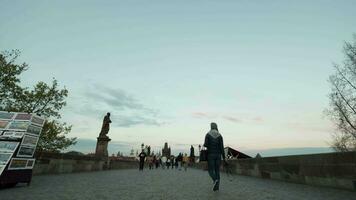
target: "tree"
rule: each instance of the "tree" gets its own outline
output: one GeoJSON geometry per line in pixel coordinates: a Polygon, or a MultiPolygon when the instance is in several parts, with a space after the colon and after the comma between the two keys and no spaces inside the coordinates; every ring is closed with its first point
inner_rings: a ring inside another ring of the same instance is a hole
{"type": "Polygon", "coordinates": [[[51,86],[41,81],[39,82],[31,89],[21,86],[20,75],[28,69],[28,65],[26,63],[18,64],[14,63],[21,53],[17,50],[13,50],[11,51],[7,51],[0,53],[0,110],[3,110],[11,112],[22,112],[33,113],[45,117],[46,121],[43,127],[41,136],[38,145],[38,150],[45,151],[58,152],[76,143],[76,138],[67,138],[64,136],[70,132],[72,126],[57,121],[62,117],[59,112],[66,103],[65,99],[68,95],[68,90],[64,88],[60,90],[56,79],[53,79],[51,86]]]}
{"type": "Polygon", "coordinates": [[[356,34],[353,34],[353,43],[345,42],[343,50],[344,50],[345,57],[344,61],[342,65],[334,64],[335,72],[329,77],[329,81],[331,85],[331,92],[329,96],[330,100],[330,108],[328,109],[328,113],[331,117],[335,123],[337,128],[338,132],[334,133],[333,137],[332,146],[335,150],[340,151],[352,151],[356,150],[356,34]]]}

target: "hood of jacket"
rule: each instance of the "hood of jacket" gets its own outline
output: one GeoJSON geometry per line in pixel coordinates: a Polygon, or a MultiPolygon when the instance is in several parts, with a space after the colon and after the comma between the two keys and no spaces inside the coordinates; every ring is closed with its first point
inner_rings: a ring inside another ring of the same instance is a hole
{"type": "Polygon", "coordinates": [[[208,134],[214,138],[216,139],[217,138],[221,135],[220,134],[217,130],[213,129],[209,131],[208,134]]]}

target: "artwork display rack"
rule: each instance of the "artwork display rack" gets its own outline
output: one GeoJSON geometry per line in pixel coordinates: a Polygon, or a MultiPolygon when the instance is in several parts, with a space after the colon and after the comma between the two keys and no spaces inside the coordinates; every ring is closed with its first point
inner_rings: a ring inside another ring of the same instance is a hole
{"type": "Polygon", "coordinates": [[[35,152],[45,119],[32,113],[20,113],[0,111],[0,187],[9,187],[14,186],[18,183],[25,183],[30,184],[32,176],[32,172],[35,162],[34,154],[35,152]]]}

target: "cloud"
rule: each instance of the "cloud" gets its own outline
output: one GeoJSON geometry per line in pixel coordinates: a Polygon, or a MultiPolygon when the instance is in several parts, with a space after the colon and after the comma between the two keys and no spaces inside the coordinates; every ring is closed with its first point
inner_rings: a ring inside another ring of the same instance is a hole
{"type": "Polygon", "coordinates": [[[212,119],[217,117],[217,115],[212,113],[202,112],[193,112],[192,115],[194,118],[205,118],[212,119]]]}
{"type": "Polygon", "coordinates": [[[195,112],[191,113],[191,115],[192,117],[202,119],[223,119],[234,123],[251,122],[259,122],[257,123],[263,122],[263,118],[259,116],[255,117],[254,117],[243,115],[244,116],[243,120],[241,117],[236,117],[236,115],[228,114],[222,114],[220,115],[215,113],[205,112],[195,112]]]}
{"type": "Polygon", "coordinates": [[[136,99],[136,98],[123,90],[119,88],[114,89],[106,86],[100,85],[92,85],[83,92],[82,96],[79,96],[73,100],[73,104],[70,106],[70,110],[74,111],[75,113],[86,117],[90,116],[100,120],[108,112],[110,112],[112,121],[113,121],[112,126],[123,127],[130,127],[140,125],[150,125],[159,126],[163,123],[157,119],[158,114],[158,110],[152,109],[147,107],[136,99]]]}
{"type": "Polygon", "coordinates": [[[236,123],[239,123],[243,121],[235,117],[229,116],[223,116],[222,118],[229,121],[236,123]]]}
{"type": "Polygon", "coordinates": [[[262,122],[265,120],[261,117],[256,117],[252,119],[253,121],[258,122],[262,122]]]}
{"type": "Polygon", "coordinates": [[[141,116],[130,116],[118,115],[120,116],[115,116],[113,117],[113,121],[117,121],[116,124],[117,126],[122,127],[129,127],[137,125],[152,125],[159,126],[163,123],[159,123],[157,120],[143,117],[141,116]]]}
{"type": "Polygon", "coordinates": [[[91,99],[98,101],[107,105],[117,110],[123,110],[130,109],[144,111],[152,114],[158,112],[152,109],[148,108],[147,108],[142,104],[135,98],[134,97],[123,90],[118,88],[115,89],[100,85],[93,85],[94,89],[95,90],[90,90],[85,92],[85,96],[91,99]]]}

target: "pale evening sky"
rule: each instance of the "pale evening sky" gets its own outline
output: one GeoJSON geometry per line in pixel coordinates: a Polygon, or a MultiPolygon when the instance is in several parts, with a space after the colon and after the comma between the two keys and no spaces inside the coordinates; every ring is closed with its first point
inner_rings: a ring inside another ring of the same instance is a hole
{"type": "Polygon", "coordinates": [[[328,106],[328,95],[330,88],[327,79],[333,73],[332,62],[340,63],[343,59],[342,48],[344,41],[350,41],[356,30],[356,2],[352,0],[333,1],[329,0],[310,1],[117,1],[31,1],[0,0],[0,50],[20,49],[22,53],[20,60],[29,63],[30,69],[22,75],[23,84],[29,86],[40,80],[48,82],[54,77],[69,90],[68,105],[62,112],[62,120],[74,125],[70,136],[86,139],[96,139],[100,131],[102,119],[107,111],[111,112],[113,121],[109,135],[112,140],[134,148],[143,142],[158,149],[167,141],[175,148],[186,148],[193,144],[201,144],[212,120],[217,123],[227,145],[243,150],[295,147],[326,147],[334,130],[333,125],[323,112],[328,106]]]}

